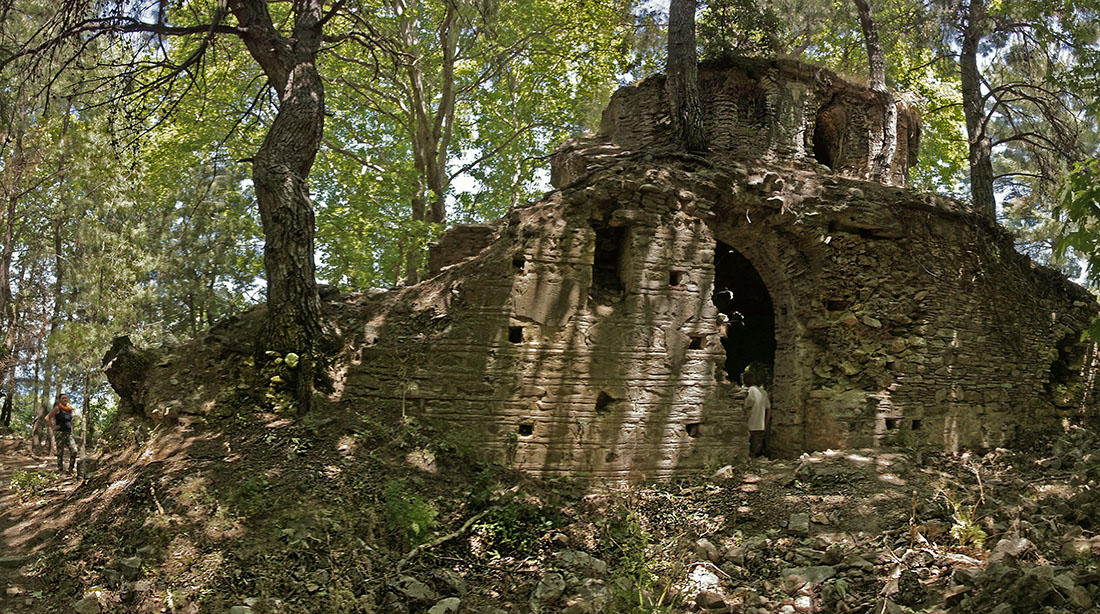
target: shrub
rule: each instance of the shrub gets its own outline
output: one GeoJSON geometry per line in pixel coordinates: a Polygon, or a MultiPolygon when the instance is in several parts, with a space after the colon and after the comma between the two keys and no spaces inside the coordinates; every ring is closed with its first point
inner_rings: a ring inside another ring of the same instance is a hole
{"type": "Polygon", "coordinates": [[[383,497],[387,527],[396,533],[398,537],[408,547],[416,546],[424,541],[436,525],[435,520],[438,513],[435,507],[418,496],[410,493],[404,480],[392,480],[385,486],[383,497]]]}
{"type": "Polygon", "coordinates": [[[51,481],[47,472],[15,470],[10,480],[10,485],[13,492],[22,500],[41,493],[51,481]]]}

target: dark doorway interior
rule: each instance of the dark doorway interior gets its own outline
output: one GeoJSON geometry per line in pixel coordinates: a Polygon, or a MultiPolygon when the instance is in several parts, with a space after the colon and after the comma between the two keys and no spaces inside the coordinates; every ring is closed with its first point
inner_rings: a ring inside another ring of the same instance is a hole
{"type": "Polygon", "coordinates": [[[753,364],[760,366],[769,385],[775,356],[775,329],[773,305],[765,284],[747,258],[727,244],[718,241],[715,253],[715,268],[714,303],[729,319],[726,335],[722,340],[726,353],[725,372],[730,381],[740,382],[740,376],[748,365],[753,364]]]}
{"type": "Polygon", "coordinates": [[[815,127],[812,139],[813,156],[817,161],[834,170],[842,160],[843,136],[845,127],[849,125],[848,115],[840,104],[830,104],[819,109],[816,115],[815,127]]]}

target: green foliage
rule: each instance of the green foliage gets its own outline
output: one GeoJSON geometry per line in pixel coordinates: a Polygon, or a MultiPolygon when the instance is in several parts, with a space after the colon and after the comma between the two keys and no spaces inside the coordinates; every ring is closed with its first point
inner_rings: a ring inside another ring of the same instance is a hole
{"type": "Polygon", "coordinates": [[[383,491],[383,502],[385,513],[386,525],[404,545],[411,547],[426,541],[436,525],[435,519],[439,512],[435,507],[418,495],[412,493],[404,480],[392,480],[387,483],[383,491]]]}
{"type": "Polygon", "coordinates": [[[229,493],[229,500],[247,514],[258,514],[263,512],[267,509],[268,501],[267,494],[270,487],[268,479],[263,474],[246,478],[236,483],[229,493]]]}
{"type": "Polygon", "coordinates": [[[949,532],[957,545],[967,547],[983,548],[987,535],[979,523],[976,504],[969,504],[957,498],[950,491],[942,491],[937,494],[937,499],[942,499],[950,509],[953,522],[949,532]]]}
{"type": "Polygon", "coordinates": [[[614,570],[611,584],[616,587],[611,604],[612,611],[633,614],[647,614],[655,612],[670,612],[676,604],[667,592],[677,571],[653,556],[650,535],[643,525],[640,516],[632,511],[620,510],[609,510],[606,522],[602,527],[602,538],[611,547],[604,552],[610,551],[609,567],[614,570]]]}
{"type": "Polygon", "coordinates": [[[456,461],[474,464],[485,464],[485,451],[477,446],[468,433],[458,429],[451,428],[435,437],[434,449],[442,456],[456,461]]]}
{"type": "Polygon", "coordinates": [[[48,473],[43,471],[27,471],[16,469],[13,473],[10,479],[10,488],[21,500],[25,500],[42,492],[50,484],[50,477],[48,473]]]}
{"type": "Polygon", "coordinates": [[[495,556],[520,555],[530,552],[539,539],[560,524],[560,518],[553,506],[547,504],[536,498],[517,494],[514,498],[492,509],[471,527],[471,533],[478,538],[480,550],[491,553],[495,556]]]}
{"type": "Polygon", "coordinates": [[[320,275],[336,284],[358,288],[393,285],[403,276],[406,255],[419,253],[444,229],[439,220],[415,215],[414,204],[444,203],[449,221],[474,222],[498,217],[510,207],[527,201],[546,187],[545,155],[561,141],[595,125],[620,73],[633,67],[634,21],[628,1],[532,0],[492,3],[449,3],[438,0],[421,0],[410,5],[416,14],[381,9],[371,21],[383,43],[380,48],[345,43],[333,55],[323,58],[322,70],[337,86],[329,89],[325,144],[316,166],[318,244],[321,252],[320,275]]]}
{"type": "Polygon", "coordinates": [[[104,417],[102,426],[97,425],[97,430],[100,434],[100,445],[107,449],[118,449],[140,444],[149,436],[149,429],[143,422],[144,418],[133,415],[118,412],[117,408],[104,417]]]}
{"type": "Polygon", "coordinates": [[[976,506],[957,504],[952,517],[954,523],[950,530],[951,537],[961,546],[972,546],[978,548],[983,548],[987,535],[977,522],[976,506]]]}
{"type": "Polygon", "coordinates": [[[781,49],[779,34],[784,25],[773,5],[752,0],[713,0],[707,3],[706,8],[699,18],[697,26],[699,39],[703,41],[702,59],[718,59],[733,56],[775,56],[781,49]]]}
{"type": "Polygon", "coordinates": [[[1088,161],[1076,163],[1071,171],[1065,179],[1059,194],[1058,202],[1054,210],[1057,218],[1063,222],[1055,239],[1053,253],[1055,257],[1060,258],[1075,255],[1083,259],[1088,279],[1093,286],[1100,284],[1100,160],[1093,159],[1088,161]]]}
{"type": "MultiPolygon", "coordinates": [[[[220,56],[196,73],[192,91],[202,96],[175,105],[171,117],[149,117],[150,97],[135,101],[136,107],[124,108],[116,104],[106,68],[83,64],[80,73],[55,73],[44,56],[12,64],[0,76],[6,88],[24,88],[18,97],[18,121],[4,116],[5,144],[19,143],[20,151],[0,146],[0,163],[6,176],[17,173],[21,180],[15,211],[15,247],[11,270],[19,324],[1,328],[18,336],[15,351],[25,379],[34,369],[37,376],[83,397],[86,374],[97,427],[109,416],[114,405],[98,364],[112,338],[124,332],[140,345],[180,340],[253,303],[260,256],[257,219],[253,213],[245,163],[231,161],[246,157],[239,140],[225,139],[234,118],[227,118],[227,99],[241,103],[242,90],[260,85],[234,71],[242,62],[223,63],[220,56]],[[124,130],[143,121],[140,139],[124,130]]],[[[4,33],[12,36],[16,21],[31,32],[49,13],[13,11],[4,33]]],[[[89,56],[108,64],[121,60],[122,44],[111,50],[101,48],[101,39],[88,41],[89,56]]],[[[162,49],[185,54],[184,47],[167,42],[162,49]]],[[[247,134],[251,122],[245,121],[237,133],[247,134]]],[[[19,393],[30,399],[29,385],[19,393]]],[[[145,76],[129,83],[136,88],[145,76]]]]}

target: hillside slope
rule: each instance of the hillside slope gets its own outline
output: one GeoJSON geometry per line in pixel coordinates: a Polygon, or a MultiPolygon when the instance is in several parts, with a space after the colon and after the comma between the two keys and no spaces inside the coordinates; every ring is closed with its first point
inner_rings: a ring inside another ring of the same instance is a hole
{"type": "Polygon", "coordinates": [[[86,481],[56,481],[40,492],[20,491],[6,509],[3,612],[638,612],[1090,612],[1100,590],[1100,491],[1096,433],[1074,426],[1054,440],[1022,442],[1020,452],[1003,449],[955,457],[926,455],[918,449],[828,451],[789,461],[761,461],[684,482],[624,490],[560,480],[537,481],[480,460],[478,451],[445,433],[365,407],[338,406],[297,419],[243,407],[238,413],[142,434],[138,422],[116,425],[116,442],[127,436],[86,481]]]}

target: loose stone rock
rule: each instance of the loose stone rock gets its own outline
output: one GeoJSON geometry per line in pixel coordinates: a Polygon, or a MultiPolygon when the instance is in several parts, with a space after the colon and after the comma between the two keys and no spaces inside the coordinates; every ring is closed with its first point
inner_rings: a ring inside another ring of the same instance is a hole
{"type": "Polygon", "coordinates": [[[566,585],[564,578],[560,573],[553,572],[545,575],[540,580],[531,596],[532,605],[548,605],[558,600],[564,592],[566,585]]]}
{"type": "Polygon", "coordinates": [[[713,562],[718,562],[720,559],[718,551],[715,545],[705,538],[702,538],[696,541],[695,548],[696,554],[701,558],[713,562]]]}
{"type": "Polygon", "coordinates": [[[805,536],[809,535],[810,521],[808,513],[795,513],[790,516],[788,523],[788,529],[790,533],[800,536],[805,536]]]}
{"type": "Polygon", "coordinates": [[[561,614],[603,614],[606,610],[611,597],[610,591],[603,581],[596,579],[588,579],[582,584],[578,593],[567,601],[561,614]]]}
{"type": "Polygon", "coordinates": [[[126,577],[134,577],[139,573],[143,562],[140,557],[135,556],[123,559],[120,561],[121,571],[126,577]]]}
{"type": "Polygon", "coordinates": [[[76,614],[99,614],[101,611],[100,605],[97,599],[93,595],[82,599],[74,605],[73,610],[76,614]]]}
{"type": "Polygon", "coordinates": [[[720,593],[708,590],[704,590],[696,595],[695,602],[698,607],[709,610],[721,609],[727,607],[723,597],[720,593]]]}
{"type": "Polygon", "coordinates": [[[400,576],[395,584],[395,588],[407,598],[419,601],[436,601],[439,597],[428,585],[410,576],[400,576]]]}
{"type": "Polygon", "coordinates": [[[566,550],[556,554],[556,558],[559,565],[579,575],[590,577],[606,577],[608,572],[607,564],[602,560],[583,552],[572,550],[566,550]]]}
{"type": "Polygon", "coordinates": [[[461,601],[459,598],[452,597],[443,599],[438,602],[428,610],[428,614],[452,614],[458,612],[461,601]]]}

